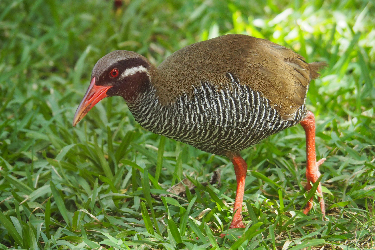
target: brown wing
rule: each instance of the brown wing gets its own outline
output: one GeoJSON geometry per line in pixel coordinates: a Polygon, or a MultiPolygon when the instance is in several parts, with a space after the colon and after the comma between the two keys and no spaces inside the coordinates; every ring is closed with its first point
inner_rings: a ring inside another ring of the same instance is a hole
{"type": "Polygon", "coordinates": [[[309,82],[320,75],[316,72],[326,64],[324,63],[315,63],[309,64],[305,62],[303,57],[291,50],[266,40],[256,38],[244,35],[227,35],[188,46],[174,53],[158,66],[159,72],[153,81],[160,99],[163,104],[173,103],[182,92],[191,95],[194,87],[198,87],[204,82],[209,82],[218,88],[227,87],[230,82],[227,76],[228,72],[237,78],[239,82],[263,94],[286,121],[294,118],[295,113],[300,106],[304,104],[309,82]]]}

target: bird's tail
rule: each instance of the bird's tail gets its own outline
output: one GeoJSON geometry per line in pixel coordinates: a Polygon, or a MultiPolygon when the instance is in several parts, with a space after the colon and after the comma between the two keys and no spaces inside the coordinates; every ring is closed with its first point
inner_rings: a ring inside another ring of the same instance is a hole
{"type": "Polygon", "coordinates": [[[311,79],[315,79],[319,77],[321,75],[317,72],[324,68],[328,66],[329,65],[325,62],[312,62],[314,63],[309,63],[309,64],[311,79]]]}

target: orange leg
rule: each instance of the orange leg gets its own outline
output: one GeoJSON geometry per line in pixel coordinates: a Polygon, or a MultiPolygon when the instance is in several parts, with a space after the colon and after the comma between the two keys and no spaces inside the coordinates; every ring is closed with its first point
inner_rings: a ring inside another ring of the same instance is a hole
{"type": "Polygon", "coordinates": [[[239,155],[234,155],[230,157],[230,158],[234,166],[235,173],[236,175],[237,185],[236,196],[234,206],[234,213],[232,221],[229,228],[245,228],[245,227],[242,221],[242,214],[241,216],[242,208],[243,197],[244,195],[245,181],[247,172],[247,165],[243,158],[239,155]]]}
{"type": "MultiPolygon", "coordinates": [[[[312,112],[308,111],[306,117],[300,123],[305,130],[306,138],[306,149],[307,161],[306,172],[307,184],[305,188],[306,190],[310,190],[312,186],[311,184],[316,182],[320,175],[319,166],[325,161],[325,157],[317,162],[316,162],[315,139],[315,118],[312,112]]],[[[319,195],[319,200],[322,214],[325,215],[325,205],[322,190],[320,182],[317,191],[319,195]]],[[[310,211],[313,205],[313,197],[307,204],[303,212],[306,214],[310,211]]]]}

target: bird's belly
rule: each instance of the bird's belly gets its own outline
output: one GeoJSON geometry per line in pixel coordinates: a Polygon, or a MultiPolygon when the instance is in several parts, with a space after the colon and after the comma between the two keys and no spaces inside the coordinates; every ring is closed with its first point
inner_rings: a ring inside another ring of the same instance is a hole
{"type": "Polygon", "coordinates": [[[217,90],[209,84],[203,84],[200,88],[194,90],[194,96],[190,97],[183,95],[173,104],[166,106],[161,105],[157,100],[148,103],[142,111],[130,107],[133,114],[142,127],[151,131],[193,146],[204,151],[220,155],[225,155],[230,152],[238,152],[258,142],[267,137],[299,122],[305,116],[305,109],[303,104],[298,110],[293,120],[283,120],[276,110],[271,106],[266,98],[262,97],[261,93],[253,91],[248,87],[238,84],[233,84],[231,89],[225,89],[217,90]]]}

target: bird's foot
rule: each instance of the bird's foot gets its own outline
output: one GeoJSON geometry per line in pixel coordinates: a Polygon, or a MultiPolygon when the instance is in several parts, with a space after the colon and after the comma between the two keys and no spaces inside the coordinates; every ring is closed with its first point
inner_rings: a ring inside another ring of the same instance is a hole
{"type": "Polygon", "coordinates": [[[230,226],[229,229],[238,228],[245,228],[245,226],[242,221],[242,219],[239,220],[233,221],[232,221],[230,226]]]}
{"type": "MultiPolygon", "coordinates": [[[[230,225],[229,229],[240,228],[245,228],[245,226],[242,221],[242,219],[238,220],[233,220],[230,225]]],[[[226,236],[228,234],[221,234],[220,237],[222,238],[226,236]]]]}
{"type": "MultiPolygon", "coordinates": [[[[307,184],[305,188],[308,192],[312,187],[313,184],[317,181],[320,176],[319,167],[325,160],[327,159],[323,158],[316,162],[316,167],[312,169],[315,169],[313,170],[307,170],[306,174],[307,180],[307,184]]],[[[318,198],[320,203],[321,213],[322,211],[323,216],[325,216],[325,204],[324,202],[321,184],[320,182],[317,189],[318,198]]],[[[310,211],[313,206],[313,196],[308,202],[303,212],[305,214],[306,214],[310,211]]]]}

